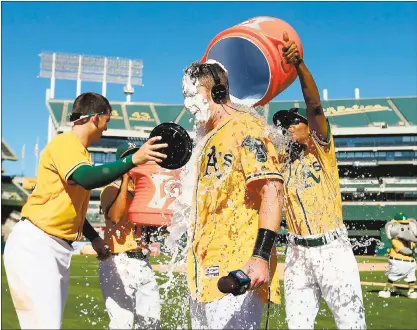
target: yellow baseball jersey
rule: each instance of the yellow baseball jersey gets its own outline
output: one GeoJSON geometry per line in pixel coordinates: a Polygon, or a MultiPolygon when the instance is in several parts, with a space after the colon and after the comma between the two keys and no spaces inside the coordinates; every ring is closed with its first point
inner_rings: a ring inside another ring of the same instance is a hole
{"type": "MultiPolygon", "coordinates": [[[[209,302],[220,298],[224,295],[217,289],[217,283],[220,277],[227,275],[230,271],[241,269],[251,258],[258,230],[260,198],[254,190],[259,188],[262,181],[266,179],[277,179],[282,180],[282,176],[278,170],[277,155],[269,137],[266,132],[264,124],[250,114],[238,112],[224,119],[206,138],[197,162],[197,181],[194,197],[193,212],[191,222],[190,242],[188,254],[188,283],[192,296],[201,302],[209,302]]],[[[276,266],[276,250],[271,258],[271,302],[280,303],[279,287],[276,266]]],[[[266,301],[267,286],[263,285],[259,290],[266,301]]]]}
{"type": "Polygon", "coordinates": [[[22,209],[21,215],[29,220],[42,230],[51,235],[64,239],[76,241],[82,239],[82,231],[90,197],[90,191],[86,190],[69,179],[73,172],[81,166],[85,165],[92,166],[91,156],[88,151],[81,143],[77,136],[72,132],[66,132],[55,137],[45,148],[41,153],[39,162],[36,187],[29,197],[22,209]]]}
{"type": "MultiPolygon", "coordinates": [[[[113,222],[108,216],[108,212],[112,204],[116,199],[118,195],[120,184],[112,183],[104,188],[101,193],[100,200],[102,209],[105,215],[106,229],[105,227],[104,238],[105,242],[109,245],[112,253],[120,253],[138,249],[137,241],[140,237],[139,227],[137,232],[135,225],[129,221],[128,212],[123,216],[118,223],[113,222]]],[[[133,191],[128,191],[127,198],[127,204],[126,208],[128,211],[134,196],[133,191]]]]}
{"type": "Polygon", "coordinates": [[[414,259],[413,255],[408,256],[401,253],[399,251],[404,248],[408,248],[413,250],[415,247],[415,243],[413,242],[407,242],[396,239],[392,239],[391,241],[392,247],[389,253],[389,257],[409,261],[414,259]]]}
{"type": "Polygon", "coordinates": [[[329,135],[326,143],[320,140],[312,133],[313,150],[293,162],[285,162],[282,171],[284,176],[285,202],[285,216],[289,233],[305,236],[320,234],[339,228],[343,226],[342,208],[342,202],[339,181],[339,177],[334,146],[334,142],[328,124],[329,135]]]}

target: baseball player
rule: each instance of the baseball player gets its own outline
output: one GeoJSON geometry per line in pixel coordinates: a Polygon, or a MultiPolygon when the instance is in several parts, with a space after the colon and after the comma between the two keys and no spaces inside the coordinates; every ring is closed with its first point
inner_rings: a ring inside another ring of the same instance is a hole
{"type": "Polygon", "coordinates": [[[283,169],[285,196],[285,214],[288,230],[288,247],[286,255],[284,277],[286,317],[289,329],[313,329],[321,298],[323,297],[334,315],[337,329],[366,329],[362,292],[358,268],[342,217],[342,204],[334,143],[329,124],[324,114],[320,101],[320,96],[313,78],[298,51],[296,44],[284,33],[285,46],[283,50],[283,57],[296,67],[307,109],[294,108],[277,112],[273,118],[275,124],[283,127],[290,140],[287,147],[283,169]]]}
{"type": "Polygon", "coordinates": [[[155,150],[168,146],[164,144],[154,144],[160,137],[148,141],[135,153],[123,159],[100,166],[92,166],[91,157],[87,149],[90,145],[99,141],[110,119],[111,106],[106,98],[96,93],[83,93],[75,99],[70,120],[73,124],[72,130],[56,136],[42,151],[39,162],[36,187],[28,199],[21,212],[22,220],[14,226],[6,245],[4,255],[5,269],[14,306],[22,329],[57,329],[61,327],[62,316],[68,292],[70,262],[73,249],[71,243],[80,240],[83,234],[89,239],[100,258],[108,258],[108,250],[103,241],[85,219],[90,196],[91,189],[108,184],[128,171],[136,165],[152,160],[159,162],[166,156],[155,150]]]}
{"type": "Polygon", "coordinates": [[[227,72],[220,64],[212,62],[206,63],[194,63],[186,69],[183,79],[183,96],[186,109],[194,115],[198,130],[206,132],[196,158],[196,177],[188,179],[195,181],[187,261],[188,265],[187,277],[191,298],[190,302],[192,325],[193,329],[259,329],[264,305],[268,297],[268,278],[272,277],[273,284],[270,290],[270,300],[274,303],[280,303],[279,290],[276,267],[277,262],[274,242],[280,222],[282,206],[282,176],[278,170],[277,155],[262,121],[249,114],[235,110],[229,98],[227,72]],[[243,270],[250,278],[250,289],[241,295],[225,294],[218,289],[218,279],[236,270],[243,270]]]}
{"type": "MultiPolygon", "coordinates": [[[[153,271],[149,262],[149,251],[146,246],[151,242],[147,242],[145,232],[149,228],[137,226],[130,222],[128,216],[128,210],[134,196],[134,182],[127,172],[122,178],[105,187],[101,194],[101,207],[105,216],[106,224],[104,238],[110,249],[112,254],[109,259],[99,261],[99,269],[100,283],[105,304],[110,320],[109,329],[144,329],[159,328],[160,312],[160,299],[158,285],[153,271]]],[[[131,143],[124,143],[116,151],[116,159],[122,159],[140,149],[131,143]]]]}

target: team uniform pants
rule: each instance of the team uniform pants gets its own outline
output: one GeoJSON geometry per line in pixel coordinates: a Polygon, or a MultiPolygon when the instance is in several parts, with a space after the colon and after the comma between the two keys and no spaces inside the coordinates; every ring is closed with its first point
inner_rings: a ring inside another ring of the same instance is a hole
{"type": "Polygon", "coordinates": [[[34,225],[28,220],[18,222],[13,228],[6,243],[4,254],[4,264],[10,291],[14,306],[16,310],[21,329],[61,329],[62,317],[68,293],[69,281],[69,268],[73,249],[66,241],[50,236],[34,225]]]}
{"type": "Polygon", "coordinates": [[[190,300],[192,329],[259,329],[263,312],[264,304],[256,291],[249,291],[242,295],[236,296],[228,294],[218,300],[207,303],[202,303],[192,299],[190,300]]]}
{"type": "Polygon", "coordinates": [[[338,329],[366,329],[362,292],[358,267],[347,234],[325,245],[316,247],[305,247],[293,244],[289,240],[285,263],[284,278],[286,315],[289,329],[313,329],[320,302],[320,298],[323,297],[333,314],[338,329]]]}
{"type": "Polygon", "coordinates": [[[160,325],[160,298],[158,285],[153,271],[148,260],[130,258],[125,254],[121,253],[113,256],[99,263],[99,271],[100,283],[106,308],[110,318],[109,329],[131,329],[135,328],[144,329],[159,329],[160,325]]]}

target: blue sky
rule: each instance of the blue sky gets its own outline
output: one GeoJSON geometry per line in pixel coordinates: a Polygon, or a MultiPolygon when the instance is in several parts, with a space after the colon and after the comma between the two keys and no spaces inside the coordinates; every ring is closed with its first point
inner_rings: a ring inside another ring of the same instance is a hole
{"type": "MultiPolygon", "coordinates": [[[[46,145],[48,112],[45,107],[45,91],[49,86],[49,80],[36,78],[39,72],[39,52],[50,51],[125,57],[144,60],[143,87],[137,87],[131,101],[144,101],[166,103],[182,103],[181,80],[183,70],[190,62],[200,59],[209,43],[216,34],[227,28],[256,16],[272,16],[285,20],[295,28],[303,43],[305,61],[311,70],[320,89],[328,88],[329,98],[354,98],[354,88],[359,87],[363,97],[408,96],[417,94],[417,47],[415,42],[417,26],[417,3],[354,2],[322,3],[218,2],[178,2],[118,3],[80,2],[6,3],[2,2],[2,136],[21,159],[21,145],[26,144],[24,175],[35,176],[34,144],[39,136],[41,149],[46,145]]],[[[76,83],[57,81],[55,98],[74,99],[76,90],[76,83]]],[[[302,99],[297,81],[277,98],[283,100],[302,99]]],[[[109,85],[107,97],[111,100],[125,100],[121,85],[109,85]]],[[[20,174],[23,168],[20,161],[3,163],[9,174],[20,174]]],[[[101,84],[84,83],[82,91],[101,91],[101,84]]]]}

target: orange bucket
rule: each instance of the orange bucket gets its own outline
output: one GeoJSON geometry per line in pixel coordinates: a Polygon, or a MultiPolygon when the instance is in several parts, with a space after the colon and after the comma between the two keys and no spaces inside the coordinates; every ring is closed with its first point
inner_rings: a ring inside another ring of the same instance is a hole
{"type": "Polygon", "coordinates": [[[140,225],[155,226],[170,226],[172,214],[172,204],[181,193],[181,184],[179,180],[180,170],[168,170],[161,167],[154,162],[150,162],[136,167],[129,172],[134,179],[135,183],[135,196],[128,210],[129,216],[129,220],[133,223],[140,225]]]}
{"type": "Polygon", "coordinates": [[[201,61],[205,62],[210,59],[216,60],[224,65],[228,71],[230,94],[232,102],[252,106],[258,106],[266,104],[292,84],[298,75],[294,66],[286,63],[282,56],[282,49],[285,44],[282,33],[287,32],[290,39],[296,43],[302,56],[303,52],[301,41],[295,30],[285,21],[273,17],[259,16],[248,20],[221,32],[211,41],[201,61]]]}

